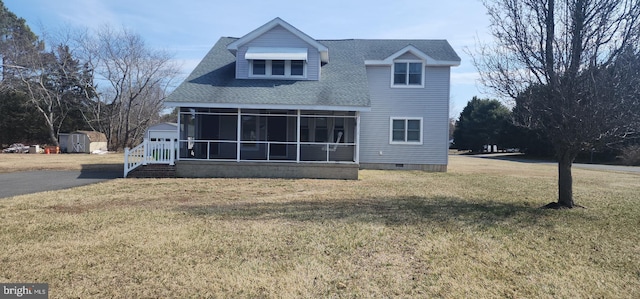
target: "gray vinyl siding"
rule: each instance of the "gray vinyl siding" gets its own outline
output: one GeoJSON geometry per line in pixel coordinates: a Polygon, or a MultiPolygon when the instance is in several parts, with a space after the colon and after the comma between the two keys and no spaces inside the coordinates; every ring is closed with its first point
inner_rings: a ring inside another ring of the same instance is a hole
{"type": "Polygon", "coordinates": [[[422,164],[447,164],[448,146],[448,131],[450,67],[425,67],[425,88],[391,88],[391,66],[367,66],[367,73],[369,84],[371,104],[371,111],[361,112],[360,163],[422,164]],[[423,145],[395,144],[389,144],[390,117],[423,117],[423,145]]]}
{"type": "Polygon", "coordinates": [[[238,48],[236,56],[237,61],[236,66],[236,78],[241,79],[245,79],[249,78],[249,61],[244,59],[246,52],[249,47],[274,47],[297,48],[308,48],[307,67],[307,79],[295,79],[298,80],[318,80],[320,72],[320,54],[318,50],[296,36],[287,30],[280,26],[273,27],[273,29],[254,39],[250,42],[238,48]]]}

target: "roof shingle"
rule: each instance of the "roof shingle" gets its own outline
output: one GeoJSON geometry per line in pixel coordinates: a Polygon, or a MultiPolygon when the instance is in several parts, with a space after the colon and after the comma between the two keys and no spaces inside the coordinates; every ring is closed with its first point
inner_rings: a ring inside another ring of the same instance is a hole
{"type": "Polygon", "coordinates": [[[184,82],[171,93],[166,102],[175,105],[182,103],[198,103],[215,105],[256,105],[311,106],[356,107],[366,108],[370,106],[365,60],[383,60],[409,45],[413,46],[436,60],[451,61],[461,61],[446,40],[366,40],[360,39],[338,40],[317,40],[329,49],[330,62],[322,66],[320,81],[253,79],[235,79],[235,56],[227,50],[227,46],[239,38],[223,37],[218,41],[184,82]]]}

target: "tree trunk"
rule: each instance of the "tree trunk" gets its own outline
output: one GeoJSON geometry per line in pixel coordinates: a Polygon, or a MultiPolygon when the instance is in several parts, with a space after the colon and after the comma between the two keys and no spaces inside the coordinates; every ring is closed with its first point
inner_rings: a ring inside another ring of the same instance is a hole
{"type": "Polygon", "coordinates": [[[562,207],[571,208],[575,207],[574,206],[572,187],[572,172],[571,170],[575,155],[566,152],[558,155],[558,172],[559,176],[558,181],[558,204],[562,207]]]}

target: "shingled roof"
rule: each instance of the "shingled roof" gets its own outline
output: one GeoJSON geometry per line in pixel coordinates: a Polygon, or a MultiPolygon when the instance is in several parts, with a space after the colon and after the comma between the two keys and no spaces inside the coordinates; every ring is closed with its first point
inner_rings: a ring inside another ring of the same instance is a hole
{"type": "Polygon", "coordinates": [[[214,46],[184,82],[170,94],[166,102],[171,105],[192,104],[231,107],[266,106],[311,107],[331,107],[335,109],[351,109],[364,110],[370,106],[368,82],[366,71],[365,60],[382,60],[390,56],[408,46],[412,46],[435,60],[460,62],[460,59],[446,40],[369,40],[359,39],[337,40],[317,40],[328,48],[330,61],[322,66],[320,81],[294,80],[247,79],[235,79],[235,56],[227,50],[227,46],[239,38],[222,37],[214,46]]]}

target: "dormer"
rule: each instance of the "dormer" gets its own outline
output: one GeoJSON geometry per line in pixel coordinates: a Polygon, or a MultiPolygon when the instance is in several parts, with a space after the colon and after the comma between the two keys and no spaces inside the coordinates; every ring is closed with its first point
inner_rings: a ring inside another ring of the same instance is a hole
{"type": "Polygon", "coordinates": [[[457,66],[461,63],[459,60],[453,61],[441,60],[435,59],[425,53],[412,45],[409,45],[404,48],[396,52],[382,60],[366,60],[365,65],[390,66],[390,88],[424,88],[425,84],[425,68],[429,66],[447,66],[445,67],[457,66]]]}
{"type": "Polygon", "coordinates": [[[306,34],[279,18],[275,18],[271,21],[233,42],[226,47],[236,58],[236,79],[313,80],[319,80],[320,76],[321,65],[328,62],[328,48],[306,34]]]}

